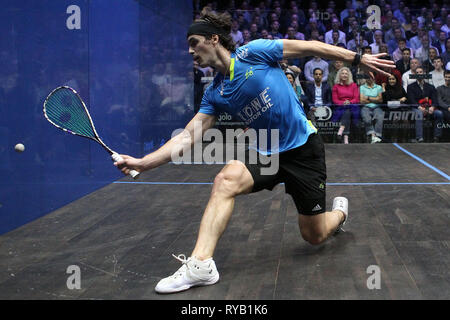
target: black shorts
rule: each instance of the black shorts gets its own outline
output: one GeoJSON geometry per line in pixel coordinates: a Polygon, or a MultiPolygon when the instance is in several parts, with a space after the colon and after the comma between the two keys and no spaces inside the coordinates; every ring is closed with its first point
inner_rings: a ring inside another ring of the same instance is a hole
{"type": "Polygon", "coordinates": [[[324,146],[322,140],[318,134],[311,134],[305,144],[297,148],[283,152],[279,154],[279,169],[275,174],[269,175],[261,173],[261,168],[268,167],[266,160],[260,161],[261,154],[258,154],[258,160],[256,164],[249,163],[247,155],[245,165],[252,175],[254,182],[252,192],[257,192],[265,189],[272,190],[278,183],[285,183],[285,191],[292,196],[299,214],[306,215],[315,215],[325,212],[326,204],[326,170],[324,146]]]}

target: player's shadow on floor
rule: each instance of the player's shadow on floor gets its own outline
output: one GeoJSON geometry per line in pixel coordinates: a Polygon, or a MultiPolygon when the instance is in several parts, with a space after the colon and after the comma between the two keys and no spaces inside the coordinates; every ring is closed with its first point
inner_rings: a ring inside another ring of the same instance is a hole
{"type": "Polygon", "coordinates": [[[342,231],[334,235],[333,235],[324,242],[318,245],[312,245],[301,239],[299,245],[293,248],[291,252],[292,255],[303,255],[308,256],[320,254],[326,255],[328,253],[334,254],[343,252],[350,245],[355,242],[355,237],[353,233],[349,231],[342,231]]]}

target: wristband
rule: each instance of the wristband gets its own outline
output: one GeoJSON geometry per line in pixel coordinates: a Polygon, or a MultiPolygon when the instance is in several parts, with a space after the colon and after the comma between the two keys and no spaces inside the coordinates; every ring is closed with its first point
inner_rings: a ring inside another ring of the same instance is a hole
{"type": "Polygon", "coordinates": [[[352,66],[358,66],[360,63],[362,57],[363,56],[357,53],[354,57],[354,59],[352,63],[352,66]]]}

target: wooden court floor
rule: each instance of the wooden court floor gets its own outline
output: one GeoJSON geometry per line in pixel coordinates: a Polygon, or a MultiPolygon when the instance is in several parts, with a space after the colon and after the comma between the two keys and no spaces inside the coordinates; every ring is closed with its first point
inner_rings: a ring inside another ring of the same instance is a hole
{"type": "Polygon", "coordinates": [[[341,195],[349,198],[349,220],[345,227],[346,231],[317,246],[310,245],[300,237],[294,203],[285,193],[283,184],[273,190],[237,197],[233,216],[216,250],[215,259],[221,278],[217,285],[196,288],[174,295],[158,295],[153,291],[157,282],[177,270],[181,265],[170,254],[190,254],[195,242],[200,219],[211,189],[211,183],[223,165],[167,165],[143,174],[137,184],[126,177],[0,237],[0,299],[102,299],[227,300],[380,299],[450,299],[450,160],[450,144],[361,144],[341,145],[327,144],[326,149],[328,173],[327,206],[330,210],[333,197],[341,195]],[[72,265],[80,268],[81,289],[69,289],[67,268],[72,265]]]}

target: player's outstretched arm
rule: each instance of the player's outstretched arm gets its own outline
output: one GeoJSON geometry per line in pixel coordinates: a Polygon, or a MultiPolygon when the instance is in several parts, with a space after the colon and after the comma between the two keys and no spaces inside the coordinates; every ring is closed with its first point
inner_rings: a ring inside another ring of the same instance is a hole
{"type": "Polygon", "coordinates": [[[134,169],[141,172],[155,168],[171,161],[172,157],[175,153],[179,154],[188,148],[190,148],[196,142],[201,141],[204,132],[208,129],[214,126],[216,119],[215,115],[209,115],[201,113],[197,113],[184,129],[184,130],[172,138],[157,150],[149,154],[142,158],[136,158],[126,155],[121,155],[123,161],[116,162],[114,165],[125,174],[129,174],[130,170],[134,169]]]}
{"type": "MultiPolygon", "coordinates": [[[[351,63],[355,60],[356,53],[347,49],[317,41],[293,40],[283,39],[283,58],[286,59],[297,58],[311,56],[318,56],[324,59],[333,60],[339,60],[351,63]]],[[[367,70],[381,73],[389,76],[389,73],[380,68],[395,68],[395,64],[393,61],[379,58],[388,54],[384,53],[381,53],[373,55],[366,54],[362,55],[359,65],[367,70]]]]}

